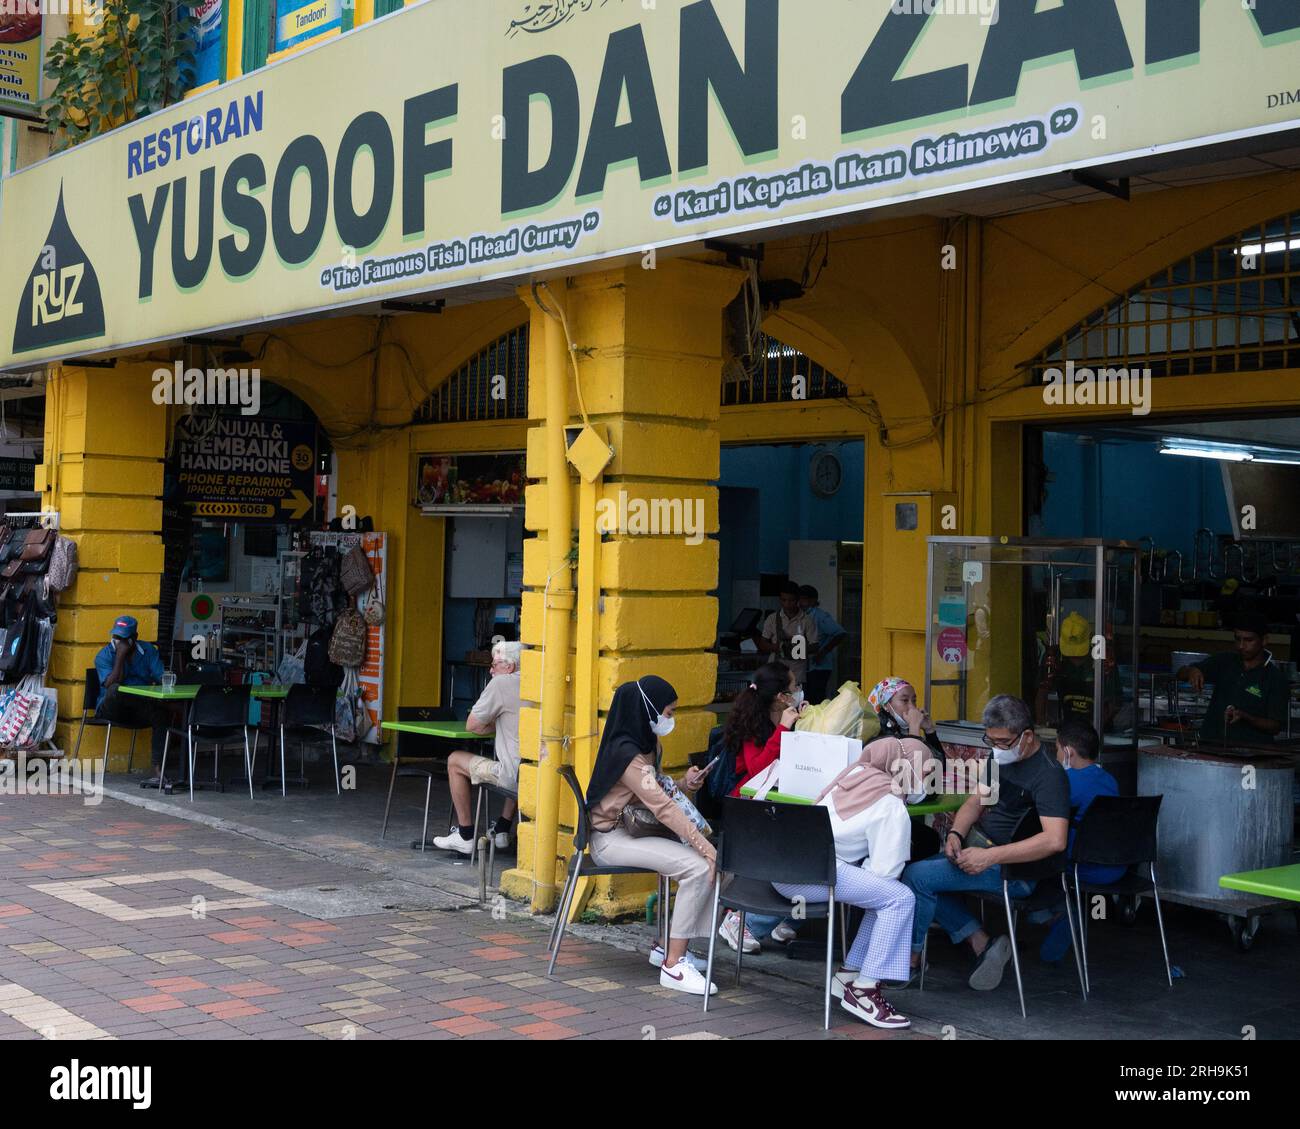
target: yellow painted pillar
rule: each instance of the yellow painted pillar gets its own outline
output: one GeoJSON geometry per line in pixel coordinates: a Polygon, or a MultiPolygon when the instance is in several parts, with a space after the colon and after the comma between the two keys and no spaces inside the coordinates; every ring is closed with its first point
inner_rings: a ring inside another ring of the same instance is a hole
{"type": "MultiPolygon", "coordinates": [[[[119,365],[113,369],[53,368],[47,384],[44,457],[36,482],[43,508],[59,510],[62,532],[77,541],[80,569],[75,584],[59,597],[58,616],[47,684],[58,689],[60,720],[55,742],[71,754],[81,710],[84,673],[108,639],[114,617],[124,613],[138,618],[140,639],[155,642],[158,626],[159,581],[162,569],[161,504],[168,409],[152,400],[154,364],[119,365]]],[[[130,733],[115,730],[110,753],[110,770],[125,770],[130,733]]],[[[83,760],[103,754],[103,730],[87,729],[80,755],[83,760]]],[[[149,763],[149,733],[141,730],[136,740],[136,768],[149,763]]]]}
{"type": "MultiPolygon", "coordinates": [[[[564,708],[565,762],[575,764],[585,788],[597,745],[587,719],[572,714],[575,702],[593,701],[602,720],[618,684],[652,673],[668,679],[679,692],[678,726],[665,743],[665,769],[680,773],[690,753],[704,750],[715,716],[707,710],[716,683],[716,657],[708,651],[716,635],[717,527],[718,430],[721,366],[721,310],[737,293],[744,275],[728,268],[677,260],[653,270],[627,269],[583,276],[563,289],[569,330],[578,358],[581,397],[593,425],[603,426],[614,455],[596,489],[579,490],[576,477],[566,470],[571,512],[558,529],[552,526],[550,510],[550,434],[545,426],[548,380],[573,381],[571,362],[541,349],[546,315],[534,309],[530,385],[529,477],[543,480],[527,490],[526,522],[538,536],[525,543],[523,695],[518,869],[506,873],[503,886],[513,897],[530,896],[534,874],[553,869],[559,884],[576,814],[568,792],[561,792],[556,833],[535,820],[542,718],[535,704],[542,694],[541,646],[547,617],[543,597],[555,535],[567,549],[593,508],[602,533],[595,572],[594,608],[574,611],[571,624],[582,653],[593,657],[582,665],[571,652],[564,708]],[[581,646],[583,631],[595,631],[595,647],[581,646]]],[[[606,917],[641,911],[654,884],[638,878],[595,882],[588,908],[606,917]]],[[[572,395],[565,422],[578,426],[578,396],[572,395]]]]}

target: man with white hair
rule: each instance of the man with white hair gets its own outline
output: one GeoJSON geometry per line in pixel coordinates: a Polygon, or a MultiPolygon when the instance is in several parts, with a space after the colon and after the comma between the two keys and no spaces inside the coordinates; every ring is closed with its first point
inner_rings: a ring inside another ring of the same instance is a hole
{"type": "MultiPolygon", "coordinates": [[[[457,824],[448,835],[433,839],[434,847],[469,856],[473,853],[472,787],[490,783],[516,792],[519,770],[520,642],[497,641],[492,648],[491,679],[466,719],[466,729],[475,734],[494,734],[495,760],[460,750],[451,753],[448,759],[448,775],[457,824]]],[[[512,799],[504,803],[501,816],[491,830],[497,849],[507,849],[518,802],[512,799]]]]}

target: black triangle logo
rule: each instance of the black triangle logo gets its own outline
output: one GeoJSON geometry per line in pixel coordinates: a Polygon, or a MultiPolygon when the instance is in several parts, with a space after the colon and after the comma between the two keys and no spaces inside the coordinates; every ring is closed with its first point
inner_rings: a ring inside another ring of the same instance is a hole
{"type": "Polygon", "coordinates": [[[15,354],[104,336],[105,328],[101,291],[95,270],[71,231],[65,212],[61,185],[52,225],[25,284],[19,304],[12,349],[15,354]]]}

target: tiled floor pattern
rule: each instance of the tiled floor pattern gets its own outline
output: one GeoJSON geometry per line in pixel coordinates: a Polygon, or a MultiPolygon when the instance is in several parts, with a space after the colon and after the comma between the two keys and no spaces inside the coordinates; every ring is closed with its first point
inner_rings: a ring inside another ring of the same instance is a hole
{"type": "Polygon", "coordinates": [[[193,823],[180,822],[107,799],[96,807],[58,796],[13,798],[0,806],[0,1038],[427,1038],[431,1039],[712,1038],[759,1034],[772,1038],[888,1038],[937,1036],[937,1029],[885,1034],[835,1012],[829,1037],[821,1028],[820,999],[806,987],[767,977],[723,992],[704,1017],[699,1001],[663,989],[643,956],[578,938],[567,940],[555,980],[545,978],[547,925],[497,916],[470,903],[455,912],[408,905],[383,913],[318,920],[271,903],[267,894],[303,886],[336,887],[376,880],[373,875],[193,823]]]}

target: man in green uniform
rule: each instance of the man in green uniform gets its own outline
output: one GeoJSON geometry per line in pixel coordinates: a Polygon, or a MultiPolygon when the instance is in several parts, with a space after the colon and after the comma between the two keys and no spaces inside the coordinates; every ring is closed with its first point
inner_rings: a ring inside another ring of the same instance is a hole
{"type": "Polygon", "coordinates": [[[1284,726],[1289,698],[1289,685],[1286,676],[1272,661],[1271,653],[1264,648],[1269,624],[1262,616],[1248,612],[1237,617],[1235,629],[1235,651],[1213,655],[1201,663],[1181,668],[1177,675],[1180,680],[1186,679],[1199,694],[1207,681],[1214,685],[1214,691],[1200,733],[1202,741],[1224,741],[1233,742],[1259,743],[1270,741],[1284,726]]]}

